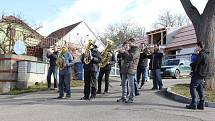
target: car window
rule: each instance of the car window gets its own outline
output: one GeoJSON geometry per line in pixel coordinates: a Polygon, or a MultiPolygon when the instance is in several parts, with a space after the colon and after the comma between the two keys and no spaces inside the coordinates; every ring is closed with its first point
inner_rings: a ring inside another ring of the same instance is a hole
{"type": "Polygon", "coordinates": [[[164,61],[163,65],[166,66],[170,66],[179,65],[179,59],[175,59],[177,60],[168,60],[164,61]]]}

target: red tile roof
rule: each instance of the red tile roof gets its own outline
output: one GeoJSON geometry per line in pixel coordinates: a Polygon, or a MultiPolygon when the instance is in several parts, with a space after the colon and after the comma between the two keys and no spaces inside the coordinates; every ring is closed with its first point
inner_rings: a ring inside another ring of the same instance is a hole
{"type": "Polygon", "coordinates": [[[45,38],[41,41],[39,45],[42,47],[48,47],[52,46],[61,39],[72,30],[82,22],[81,20],[81,22],[77,22],[77,23],[70,25],[55,31],[50,34],[45,38]]]}
{"type": "Polygon", "coordinates": [[[38,36],[36,37],[42,39],[43,37],[43,36],[33,29],[27,24],[22,20],[14,16],[3,16],[1,20],[1,22],[7,22],[5,23],[10,22],[11,24],[11,22],[15,23],[20,24],[25,28],[29,30],[35,35],[38,36]]]}
{"type": "Polygon", "coordinates": [[[60,39],[62,38],[73,29],[83,21],[79,22],[78,22],[74,24],[70,25],[60,29],[53,32],[49,35],[46,37],[51,38],[49,37],[53,38],[60,39]]]}
{"type": "Polygon", "coordinates": [[[173,39],[168,45],[167,43],[166,50],[171,50],[175,48],[175,49],[178,48],[182,48],[183,46],[187,46],[195,44],[197,42],[196,35],[195,31],[193,26],[185,26],[187,27],[183,27],[180,29],[179,30],[175,37],[173,39]]]}

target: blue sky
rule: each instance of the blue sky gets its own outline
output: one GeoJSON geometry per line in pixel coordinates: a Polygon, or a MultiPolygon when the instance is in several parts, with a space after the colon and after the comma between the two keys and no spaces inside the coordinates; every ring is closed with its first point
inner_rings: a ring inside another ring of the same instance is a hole
{"type": "MultiPolygon", "coordinates": [[[[79,21],[84,21],[96,32],[102,32],[110,24],[114,23],[118,23],[130,20],[131,22],[144,27],[148,30],[152,29],[151,26],[161,12],[166,10],[170,10],[174,13],[180,13],[185,14],[182,6],[181,5],[180,0],[2,0],[0,6],[0,12],[3,12],[7,15],[14,14],[20,14],[23,19],[32,26],[37,25],[42,25],[42,28],[38,31],[45,36],[54,31],[65,26],[70,25],[79,21]]],[[[201,12],[206,4],[207,0],[190,0],[201,12]]]]}
{"type": "Polygon", "coordinates": [[[32,24],[42,20],[53,19],[56,17],[56,14],[60,9],[71,6],[75,1],[73,0],[2,0],[0,6],[1,13],[10,14],[18,14],[22,16],[20,17],[26,19],[27,22],[32,24]]]}

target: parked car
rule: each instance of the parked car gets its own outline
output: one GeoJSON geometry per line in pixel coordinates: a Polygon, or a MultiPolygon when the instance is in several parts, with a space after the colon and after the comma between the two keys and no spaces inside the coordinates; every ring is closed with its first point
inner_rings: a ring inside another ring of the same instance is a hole
{"type": "Polygon", "coordinates": [[[164,77],[171,77],[177,79],[181,77],[182,76],[189,76],[191,71],[190,63],[192,63],[189,60],[185,59],[177,58],[179,59],[168,59],[165,61],[164,62],[161,67],[161,76],[164,77]]]}

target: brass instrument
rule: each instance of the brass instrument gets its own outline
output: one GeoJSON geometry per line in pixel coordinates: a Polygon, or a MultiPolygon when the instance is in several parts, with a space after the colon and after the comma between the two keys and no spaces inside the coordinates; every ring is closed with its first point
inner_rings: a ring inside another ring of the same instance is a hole
{"type": "Polygon", "coordinates": [[[94,41],[90,39],[88,42],[84,55],[84,62],[85,64],[89,64],[91,62],[92,54],[91,53],[91,49],[92,49],[95,42],[96,41],[94,41]]]}
{"type": "Polygon", "coordinates": [[[59,67],[60,70],[64,69],[65,65],[65,59],[63,55],[68,51],[68,48],[64,47],[61,49],[61,50],[59,55],[56,61],[57,67],[59,67]]]}
{"type": "Polygon", "coordinates": [[[107,40],[107,44],[105,48],[102,52],[101,54],[102,58],[101,62],[99,63],[99,67],[102,68],[103,68],[107,65],[110,60],[112,56],[112,53],[110,52],[108,52],[111,47],[112,47],[113,43],[113,41],[108,39],[107,40]]]}

